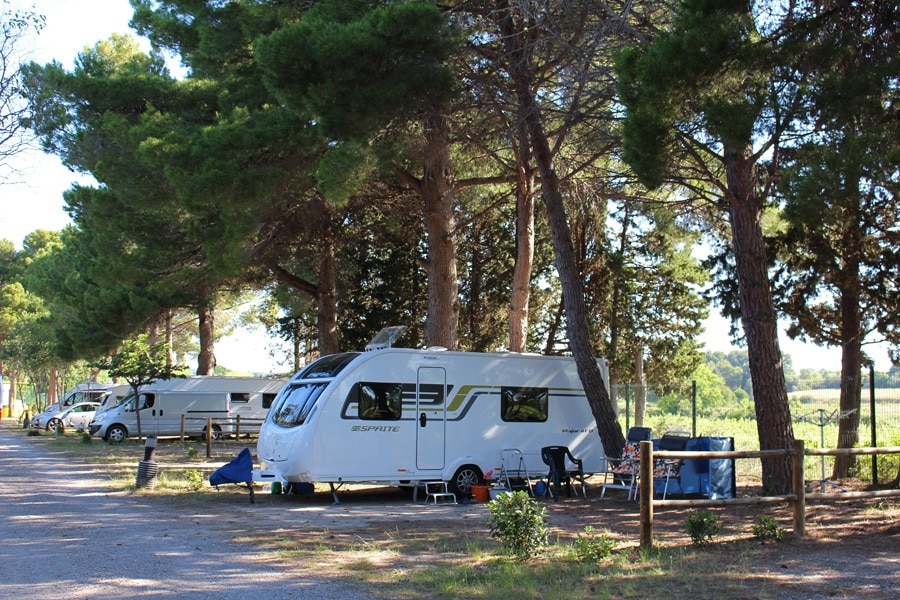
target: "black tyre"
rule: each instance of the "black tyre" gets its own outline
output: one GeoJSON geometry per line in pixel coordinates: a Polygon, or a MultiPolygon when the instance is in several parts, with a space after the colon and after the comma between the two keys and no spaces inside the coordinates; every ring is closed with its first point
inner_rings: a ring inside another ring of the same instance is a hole
{"type": "Polygon", "coordinates": [[[121,425],[112,425],[107,430],[105,438],[107,442],[119,443],[125,441],[128,436],[127,429],[121,425]]]}
{"type": "Polygon", "coordinates": [[[471,487],[473,484],[478,485],[483,485],[483,473],[476,465],[462,465],[455,473],[448,485],[448,489],[459,497],[464,497],[471,494],[471,487]]]}
{"type": "Polygon", "coordinates": [[[48,421],[47,426],[47,431],[54,431],[58,428],[61,432],[65,429],[63,424],[59,418],[53,418],[48,421]]]}
{"type": "MultiPolygon", "coordinates": [[[[211,440],[218,440],[222,438],[221,427],[218,425],[211,425],[211,440]]],[[[203,439],[206,439],[207,431],[205,426],[202,433],[203,439]]]]}

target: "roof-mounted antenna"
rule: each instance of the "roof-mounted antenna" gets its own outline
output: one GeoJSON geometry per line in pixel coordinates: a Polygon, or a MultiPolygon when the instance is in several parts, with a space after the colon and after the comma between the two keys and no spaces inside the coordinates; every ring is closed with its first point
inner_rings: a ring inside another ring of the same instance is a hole
{"type": "Polygon", "coordinates": [[[390,326],[384,328],[377,333],[365,347],[365,351],[379,350],[391,347],[394,341],[398,338],[407,330],[407,326],[390,326]]]}

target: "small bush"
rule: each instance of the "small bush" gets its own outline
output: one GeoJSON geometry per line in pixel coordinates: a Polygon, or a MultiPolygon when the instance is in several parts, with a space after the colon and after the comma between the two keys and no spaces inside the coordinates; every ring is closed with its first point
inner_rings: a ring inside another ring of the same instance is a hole
{"type": "Polygon", "coordinates": [[[202,472],[198,470],[189,470],[184,473],[188,483],[188,488],[192,491],[199,491],[203,488],[204,478],[202,472]]]}
{"type": "Polygon", "coordinates": [[[686,522],[685,527],[691,538],[694,545],[699,546],[704,546],[713,540],[713,538],[721,532],[722,526],[718,516],[708,509],[701,509],[690,514],[686,522]]]}
{"type": "Polygon", "coordinates": [[[583,534],[578,534],[574,544],[575,553],[579,560],[583,562],[596,562],[609,557],[616,548],[616,542],[609,538],[608,531],[598,535],[592,526],[586,526],[583,534]]]}
{"type": "Polygon", "coordinates": [[[538,554],[541,549],[547,545],[548,529],[545,520],[547,510],[523,491],[517,492],[500,494],[496,499],[489,502],[488,507],[491,514],[489,521],[491,536],[497,539],[508,551],[519,559],[526,560],[538,554]]]}
{"type": "Polygon", "coordinates": [[[195,447],[191,446],[187,448],[187,455],[190,460],[195,460],[198,456],[198,451],[195,447]]]}
{"type": "Polygon", "coordinates": [[[751,526],[751,531],[755,539],[762,541],[772,539],[778,542],[784,539],[786,532],[784,528],[780,527],[775,519],[766,515],[758,515],[755,520],[755,524],[751,526]]]}
{"type": "Polygon", "coordinates": [[[87,444],[92,443],[93,439],[91,434],[88,429],[82,429],[80,432],[81,438],[81,442],[87,444]]]}
{"type": "Polygon", "coordinates": [[[29,429],[27,433],[27,436],[32,437],[39,436],[41,435],[41,431],[37,429],[29,429]]]}

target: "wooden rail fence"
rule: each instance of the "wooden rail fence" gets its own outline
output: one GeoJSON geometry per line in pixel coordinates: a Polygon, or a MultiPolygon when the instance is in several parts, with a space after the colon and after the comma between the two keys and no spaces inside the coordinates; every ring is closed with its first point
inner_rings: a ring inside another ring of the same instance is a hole
{"type": "Polygon", "coordinates": [[[181,418],[180,435],[179,441],[183,442],[188,432],[186,425],[187,420],[200,421],[206,422],[203,430],[197,433],[203,433],[206,441],[206,457],[210,458],[212,454],[212,443],[214,431],[214,426],[218,426],[220,430],[224,427],[233,428],[233,432],[226,432],[226,435],[233,435],[237,438],[240,438],[242,425],[244,427],[255,428],[255,432],[258,433],[264,419],[242,419],[241,415],[237,415],[233,421],[223,422],[214,422],[212,418],[192,417],[188,417],[182,414],[181,418]]]}
{"type": "Polygon", "coordinates": [[[640,544],[642,548],[652,548],[652,531],[655,507],[721,507],[771,504],[787,502],[792,505],[793,533],[796,537],[805,537],[805,507],[807,501],[822,501],[893,497],[900,497],[900,489],[831,493],[805,493],[804,456],[874,455],[900,453],[900,447],[833,449],[822,448],[805,449],[804,440],[795,440],[792,448],[780,450],[733,451],[654,451],[652,441],[642,441],[639,469],[640,527],[640,544]],[[653,459],[741,459],[782,457],[790,456],[792,465],[792,480],[791,493],[782,495],[717,499],[674,499],[654,500],[653,479],[653,459]]]}

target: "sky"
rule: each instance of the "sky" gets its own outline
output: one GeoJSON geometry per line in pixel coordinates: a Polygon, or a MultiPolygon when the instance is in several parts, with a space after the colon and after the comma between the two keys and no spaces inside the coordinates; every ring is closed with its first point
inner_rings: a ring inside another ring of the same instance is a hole
{"type": "MultiPolygon", "coordinates": [[[[59,230],[70,223],[61,195],[75,183],[90,184],[94,181],[89,177],[76,174],[66,169],[56,157],[33,151],[17,158],[16,166],[21,174],[18,182],[0,184],[0,239],[8,239],[20,248],[25,235],[37,229],[59,230]]],[[[72,0],[12,0],[12,6],[31,7],[46,17],[46,27],[25,46],[29,59],[43,64],[57,59],[65,68],[71,68],[77,53],[114,33],[126,33],[137,37],[127,26],[132,12],[128,0],[93,0],[89,2],[72,0]]],[[[260,331],[243,331],[217,343],[216,352],[218,363],[231,369],[262,373],[285,371],[285,364],[269,357],[269,342],[260,331]]],[[[790,340],[781,329],[780,343],[782,352],[791,356],[795,370],[807,368],[840,371],[840,351],[836,348],[829,349],[790,340]]],[[[701,340],[708,351],[729,351],[734,349],[728,337],[729,324],[713,310],[701,340]]],[[[885,348],[881,347],[872,354],[878,370],[887,370],[890,366],[885,348]]],[[[283,351],[283,346],[276,344],[277,351],[283,351]]]]}

